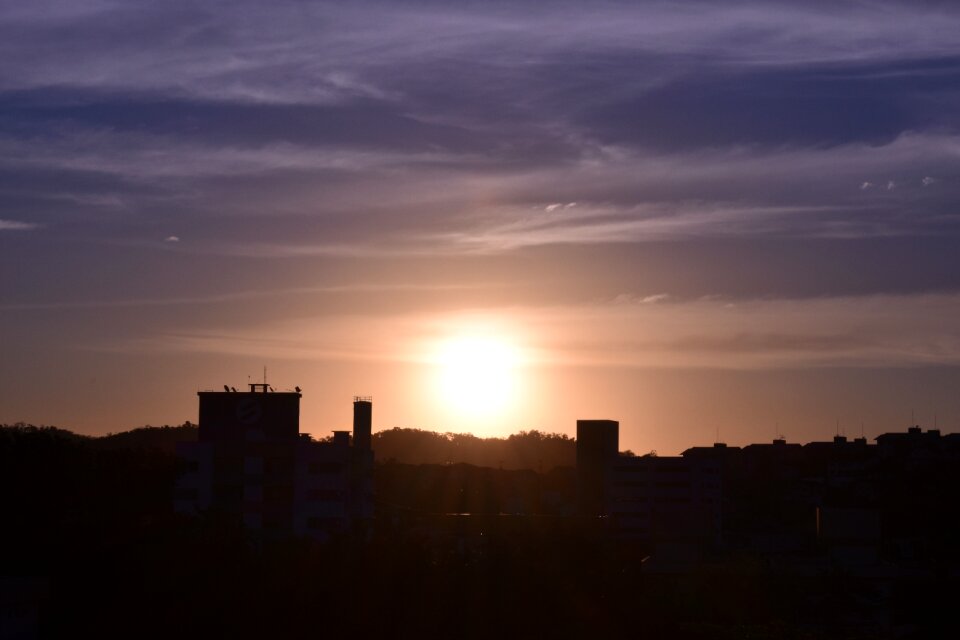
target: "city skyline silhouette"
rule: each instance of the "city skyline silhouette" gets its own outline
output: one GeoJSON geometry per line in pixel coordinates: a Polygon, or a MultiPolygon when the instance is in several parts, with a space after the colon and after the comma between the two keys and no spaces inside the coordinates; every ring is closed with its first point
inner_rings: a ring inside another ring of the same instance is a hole
{"type": "Polygon", "coordinates": [[[495,467],[463,463],[471,448],[504,445],[501,439],[471,440],[401,428],[371,433],[372,400],[355,397],[353,431],[336,431],[320,442],[299,431],[299,391],[275,391],[266,383],[251,383],[249,390],[199,391],[200,423],[146,428],[91,439],[51,427],[0,425],[0,492],[13,526],[3,528],[0,543],[18,551],[2,563],[0,630],[12,637],[55,637],[68,629],[114,635],[145,615],[164,613],[147,634],[169,634],[172,626],[251,637],[267,632],[295,636],[308,629],[445,637],[450,627],[465,637],[482,637],[505,624],[513,629],[633,637],[638,606],[649,631],[698,638],[739,636],[747,627],[757,634],[829,634],[831,637],[951,637],[946,600],[957,577],[952,541],[960,525],[953,506],[960,435],[918,428],[878,436],[874,443],[837,434],[831,441],[796,444],[780,438],[739,448],[717,443],[691,447],[679,457],[619,451],[619,424],[613,419],[576,421],[577,438],[539,433],[514,434],[505,446],[486,453],[499,458],[495,467]],[[413,461],[425,452],[424,442],[453,439],[441,461],[413,461]],[[90,598],[101,593],[116,606],[106,617],[90,598]],[[105,576],[84,577],[95,589],[75,590],[78,579],[95,567],[105,576]],[[419,589],[398,594],[391,587],[396,580],[414,581],[419,589]],[[282,614],[297,593],[312,594],[296,611],[282,614]],[[256,606],[238,616],[233,608],[253,597],[256,606]],[[227,580],[224,562],[241,571],[227,580]],[[493,628],[480,611],[497,614],[493,628]]]}

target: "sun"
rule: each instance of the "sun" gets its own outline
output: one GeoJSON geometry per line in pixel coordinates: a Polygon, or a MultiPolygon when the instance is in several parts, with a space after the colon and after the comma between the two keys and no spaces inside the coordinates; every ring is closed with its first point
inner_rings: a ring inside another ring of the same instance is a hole
{"type": "Polygon", "coordinates": [[[436,352],[437,376],[437,386],[444,407],[459,420],[474,424],[503,417],[515,400],[519,382],[517,369],[520,363],[519,349],[508,340],[496,335],[469,334],[450,337],[439,344],[436,352]]]}

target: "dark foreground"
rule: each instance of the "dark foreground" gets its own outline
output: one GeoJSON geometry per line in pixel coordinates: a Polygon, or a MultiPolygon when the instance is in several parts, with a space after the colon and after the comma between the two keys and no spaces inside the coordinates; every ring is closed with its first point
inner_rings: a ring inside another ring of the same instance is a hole
{"type": "Polygon", "coordinates": [[[33,637],[296,637],[335,636],[432,638],[548,637],[755,638],[839,638],[956,637],[956,579],[947,571],[905,576],[855,576],[836,571],[801,573],[749,556],[719,556],[686,573],[666,574],[649,571],[645,550],[617,541],[596,528],[557,518],[527,519],[519,526],[483,525],[484,520],[438,519],[394,512],[377,520],[370,530],[320,543],[301,540],[263,541],[216,517],[186,518],[171,512],[171,491],[179,468],[172,454],[158,449],[96,447],[53,433],[36,433],[3,443],[0,593],[3,598],[3,632],[13,638],[18,629],[33,637]]]}

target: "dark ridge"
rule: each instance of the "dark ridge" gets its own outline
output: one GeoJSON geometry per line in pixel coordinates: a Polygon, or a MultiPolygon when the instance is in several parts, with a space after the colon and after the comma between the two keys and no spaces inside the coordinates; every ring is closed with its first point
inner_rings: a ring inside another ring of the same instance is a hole
{"type": "Polygon", "coordinates": [[[513,470],[527,469],[542,472],[558,467],[574,466],[576,459],[576,440],[566,435],[544,433],[534,430],[513,434],[506,438],[481,438],[471,434],[439,433],[417,429],[394,428],[373,434],[373,448],[378,462],[393,461],[412,465],[465,463],[476,466],[513,470]]]}
{"type": "Polygon", "coordinates": [[[172,454],[175,452],[177,442],[192,442],[197,440],[197,426],[186,421],[183,425],[175,426],[164,425],[159,427],[145,426],[122,432],[109,434],[93,439],[94,445],[98,448],[104,450],[135,449],[152,449],[172,454]]]}

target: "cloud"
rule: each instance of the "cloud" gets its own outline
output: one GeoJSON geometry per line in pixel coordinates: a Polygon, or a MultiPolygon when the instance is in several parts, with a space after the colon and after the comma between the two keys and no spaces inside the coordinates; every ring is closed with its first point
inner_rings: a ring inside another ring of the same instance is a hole
{"type": "Polygon", "coordinates": [[[721,300],[680,301],[669,305],[617,304],[590,308],[566,307],[555,314],[532,312],[528,319],[527,334],[544,337],[536,350],[553,363],[601,364],[627,367],[753,369],[797,369],[823,367],[960,365],[960,331],[950,319],[960,310],[960,296],[952,294],[937,295],[891,295],[824,298],[813,300],[774,299],[742,301],[734,306],[721,300]],[[586,323],[596,328],[588,337],[576,328],[586,323]]]}
{"type": "MultiPolygon", "coordinates": [[[[589,10],[571,3],[545,10],[524,1],[490,11],[486,3],[359,3],[337,8],[280,2],[270,8],[241,0],[229,15],[196,6],[178,9],[137,1],[72,7],[55,1],[0,17],[0,90],[0,177],[25,185],[17,196],[54,221],[100,221],[105,203],[144,214],[123,224],[144,226],[152,234],[161,199],[177,200],[175,217],[193,220],[190,243],[220,227],[225,217],[288,218],[265,233],[253,223],[223,246],[257,245],[256,254],[356,255],[404,237],[402,251],[450,253],[470,246],[489,251],[553,243],[608,243],[692,237],[771,234],[849,236],[890,235],[945,224],[944,201],[926,203],[908,218],[882,202],[867,214],[850,203],[851,183],[882,189],[862,176],[939,175],[956,154],[955,127],[939,126],[955,112],[928,96],[948,98],[956,84],[960,11],[944,6],[913,13],[901,3],[860,3],[827,9],[819,3],[745,1],[724,4],[610,3],[589,10]],[[80,207],[52,206],[49,201],[69,195],[80,207]],[[537,208],[551,214],[551,223],[530,214],[537,208]],[[548,28],[552,38],[531,37],[548,28]]],[[[96,229],[121,234],[116,217],[96,229]]],[[[131,236],[150,237],[144,230],[124,226],[131,236]]]]}
{"type": "MultiPolygon", "coordinates": [[[[950,238],[960,234],[952,176],[960,140],[950,123],[958,71],[960,10],[944,4],[915,13],[902,3],[866,2],[827,8],[822,3],[734,1],[726,4],[610,3],[588,9],[569,3],[549,9],[521,1],[492,11],[487,3],[359,3],[337,8],[281,2],[269,8],[240,0],[230,13],[133,1],[126,3],[44,3],[44,8],[21,7],[0,17],[0,178],[18,187],[0,192],[0,208],[46,224],[63,238],[177,252],[217,270],[224,256],[342,264],[361,257],[382,261],[513,254],[590,255],[590,267],[612,264],[602,251],[629,244],[696,243],[705,249],[738,239],[878,239],[913,236],[950,238]],[[926,192],[906,188],[908,176],[941,176],[942,184],[926,192]],[[176,229],[190,229],[189,242],[148,242],[176,229]]],[[[670,280],[638,283],[648,291],[677,291],[670,280]]],[[[620,283],[601,294],[608,299],[639,284],[620,283]]],[[[777,259],[766,254],[758,271],[777,259]]]]}
{"type": "Polygon", "coordinates": [[[928,176],[923,178],[921,182],[924,187],[926,187],[936,182],[937,182],[937,180],[931,177],[928,176]]]}
{"type": "Polygon", "coordinates": [[[544,165],[534,162],[502,169],[478,156],[450,153],[404,154],[353,149],[312,149],[291,145],[238,148],[212,146],[153,136],[125,136],[105,132],[90,136],[60,135],[43,146],[0,137],[0,157],[17,158],[17,163],[0,161],[0,171],[36,172],[38,206],[45,206],[55,192],[41,177],[50,171],[69,176],[68,192],[77,207],[58,207],[45,215],[71,222],[101,216],[99,203],[122,197],[123,209],[167,210],[165,223],[190,222],[192,245],[206,236],[205,249],[233,255],[294,256],[414,255],[504,251],[547,244],[586,244],[661,241],[674,238],[750,236],[785,234],[793,236],[866,237],[912,234],[928,228],[943,233],[950,193],[938,194],[943,201],[928,201],[905,218],[898,209],[915,196],[905,190],[901,199],[871,203],[869,213],[862,202],[849,200],[849,184],[863,171],[900,174],[950,162],[960,137],[909,133],[884,146],[853,144],[827,148],[759,150],[739,148],[664,154],[608,147],[586,160],[544,165]],[[575,207],[555,201],[536,214],[530,205],[544,191],[583,196],[575,207]],[[243,224],[222,225],[224,217],[247,219],[243,224]],[[267,227],[253,220],[271,218],[267,227]]]}
{"type": "MultiPolygon", "coordinates": [[[[836,367],[898,367],[960,365],[960,330],[952,320],[960,311],[960,295],[947,294],[838,297],[809,300],[772,299],[744,301],[734,306],[720,300],[692,300],[668,304],[620,304],[511,307],[507,332],[523,345],[528,363],[535,365],[599,365],[628,368],[764,370],[836,367]],[[593,329],[584,334],[584,325],[593,329]]],[[[387,316],[351,314],[302,318],[227,330],[181,328],[158,337],[145,337],[117,344],[112,349],[141,353],[198,352],[303,360],[421,361],[441,327],[463,327],[468,318],[486,317],[504,319],[502,310],[490,307],[429,314],[420,312],[387,316]],[[359,331],[365,340],[354,340],[359,331]]]]}
{"type": "Polygon", "coordinates": [[[896,183],[892,180],[891,180],[887,182],[886,189],[889,191],[895,189],[896,185],[896,183]]]}
{"type": "Polygon", "coordinates": [[[116,299],[112,300],[87,300],[71,302],[57,302],[1,303],[0,311],[56,311],[94,309],[213,305],[270,298],[322,296],[347,294],[423,292],[427,293],[501,289],[509,286],[504,283],[450,284],[400,283],[388,284],[378,283],[359,282],[350,284],[321,286],[275,288],[259,290],[249,290],[194,296],[116,299]]]}
{"type": "Polygon", "coordinates": [[[118,175],[141,181],[231,176],[285,172],[357,172],[455,161],[453,157],[436,151],[424,153],[368,150],[345,147],[311,148],[283,142],[254,147],[242,146],[199,144],[188,139],[173,139],[163,136],[136,134],[121,134],[104,130],[48,137],[43,144],[0,135],[0,150],[6,158],[0,158],[0,167],[51,169],[118,175]]]}
{"type": "Polygon", "coordinates": [[[164,242],[169,243],[176,243],[180,242],[180,238],[178,236],[174,235],[170,235],[170,236],[165,237],[164,242]]]}
{"type": "Polygon", "coordinates": [[[23,231],[36,229],[40,227],[40,225],[33,223],[29,223],[20,221],[0,219],[0,231],[23,231]]]}
{"type": "Polygon", "coordinates": [[[578,203],[576,202],[569,202],[565,204],[563,203],[553,203],[548,205],[544,207],[544,211],[549,212],[553,212],[560,209],[568,209],[576,207],[578,203]]]}
{"type": "Polygon", "coordinates": [[[862,183],[861,184],[859,188],[862,190],[867,190],[872,188],[876,185],[874,183],[867,181],[866,181],[862,183]]]}
{"type": "Polygon", "coordinates": [[[909,3],[888,2],[847,3],[837,6],[805,2],[766,3],[740,0],[720,5],[704,2],[682,4],[615,2],[588,8],[573,3],[547,9],[532,3],[519,2],[487,11],[484,4],[424,2],[302,6],[299,2],[276,2],[267,7],[251,0],[238,0],[227,13],[201,5],[175,8],[150,2],[95,3],[83,10],[67,6],[74,3],[35,3],[6,13],[0,24],[1,41],[34,63],[22,66],[12,58],[0,68],[7,87],[116,85],[134,88],[174,90],[202,96],[265,102],[336,102],[359,96],[388,97],[404,94],[397,77],[430,77],[449,60],[457,71],[478,58],[490,63],[473,67],[484,75],[518,60],[537,65],[571,50],[585,57],[625,51],[639,58],[668,56],[694,66],[708,60],[724,65],[760,67],[899,59],[926,59],[957,54],[960,17],[948,4],[915,12],[909,3]],[[60,47],[43,46],[56,39],[60,47]],[[550,39],[535,37],[550,32],[550,39]]]}
{"type": "Polygon", "coordinates": [[[664,293],[651,295],[641,297],[633,294],[625,293],[617,295],[613,300],[613,304],[622,305],[645,304],[651,304],[663,301],[671,297],[669,295],[664,293]]]}

